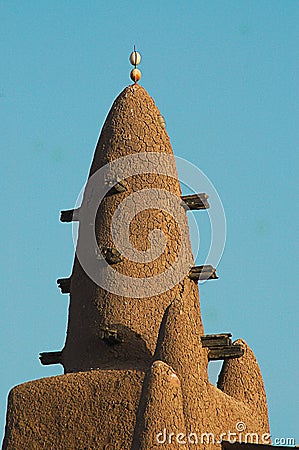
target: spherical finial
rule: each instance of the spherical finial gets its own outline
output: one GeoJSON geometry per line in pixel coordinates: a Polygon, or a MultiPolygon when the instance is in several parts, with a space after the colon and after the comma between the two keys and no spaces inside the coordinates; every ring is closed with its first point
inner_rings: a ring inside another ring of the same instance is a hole
{"type": "Polygon", "coordinates": [[[134,50],[131,54],[129,59],[131,64],[136,67],[136,66],[140,64],[141,60],[141,56],[140,53],[134,50]]]}
{"type": "Polygon", "coordinates": [[[134,67],[135,68],[131,70],[130,74],[130,78],[136,83],[141,79],[141,72],[138,68],[137,70],[137,65],[139,65],[141,61],[141,56],[139,52],[137,52],[134,44],[134,49],[129,58],[130,62],[134,67]]]}
{"type": "Polygon", "coordinates": [[[135,68],[130,72],[130,76],[133,82],[134,81],[136,84],[141,78],[141,71],[139,69],[135,68]]]}

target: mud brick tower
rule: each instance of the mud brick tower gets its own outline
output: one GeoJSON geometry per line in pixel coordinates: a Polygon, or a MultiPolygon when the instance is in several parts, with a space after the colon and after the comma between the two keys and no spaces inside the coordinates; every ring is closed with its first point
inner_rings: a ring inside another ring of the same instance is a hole
{"type": "Polygon", "coordinates": [[[208,209],[208,193],[182,196],[172,149],[163,118],[153,100],[138,82],[141,76],[139,69],[140,56],[135,50],[129,58],[134,67],[130,75],[134,83],[125,88],[115,100],[107,117],[99,138],[81,204],[76,209],[61,212],[61,222],[76,222],[79,228],[76,252],[71,277],[57,280],[61,291],[70,295],[70,302],[66,343],[61,351],[41,353],[41,364],[62,364],[66,374],[29,382],[13,388],[9,395],[6,430],[3,450],[46,449],[91,449],[148,450],[166,448],[191,448],[198,449],[221,448],[219,437],[230,430],[236,431],[236,424],[246,424],[246,432],[261,436],[269,432],[267,405],[262,377],[254,354],[242,339],[232,343],[230,333],[204,335],[197,283],[199,279],[217,279],[216,270],[210,265],[194,266],[187,217],[187,209],[208,209]],[[222,359],[223,363],[217,388],[208,381],[207,368],[209,360],[222,359]],[[205,432],[214,434],[215,442],[200,441],[205,432]]]}

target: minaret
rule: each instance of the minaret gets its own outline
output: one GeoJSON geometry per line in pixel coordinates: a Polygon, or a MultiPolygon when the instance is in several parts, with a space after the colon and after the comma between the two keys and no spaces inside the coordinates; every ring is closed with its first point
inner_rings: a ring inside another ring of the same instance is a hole
{"type": "Polygon", "coordinates": [[[134,67],[130,74],[133,84],[125,88],[114,101],[100,135],[81,202],[72,210],[62,211],[61,221],[78,223],[78,236],[73,267],[70,278],[59,278],[58,283],[63,293],[68,293],[70,300],[66,341],[62,351],[41,353],[42,364],[62,363],[65,371],[64,375],[34,381],[15,387],[9,395],[6,432],[3,449],[16,450],[27,448],[68,449],[157,449],[172,444],[171,448],[181,448],[180,440],[186,440],[185,448],[220,448],[220,436],[230,431],[239,433],[246,431],[261,436],[269,432],[266,397],[260,370],[252,352],[243,340],[232,343],[230,333],[204,335],[197,283],[199,279],[217,279],[216,270],[211,266],[194,266],[187,217],[187,209],[208,209],[207,194],[182,196],[172,149],[163,118],[154,101],[138,82],[142,76],[138,67],[142,56],[135,49],[129,59],[134,67]],[[217,388],[209,383],[207,372],[208,362],[214,359],[223,359],[224,363],[217,388]],[[201,436],[206,433],[214,434],[214,442],[202,442],[201,436]],[[245,426],[243,430],[236,428],[241,422],[245,426]]]}
{"type": "MultiPolygon", "coordinates": [[[[135,50],[130,58],[135,67],[130,74],[134,84],[125,88],[114,102],[103,127],[95,152],[81,207],[78,213],[79,225],[79,237],[77,245],[77,253],[69,282],[70,302],[66,344],[60,356],[60,361],[68,372],[100,368],[149,368],[154,353],[160,324],[166,308],[174,298],[181,298],[183,292],[199,304],[197,285],[188,276],[190,268],[194,265],[188,230],[187,216],[184,208],[171,145],[161,114],[151,97],[136,81],[142,76],[136,66],[140,61],[140,55],[135,50]],[[123,254],[130,242],[140,261],[132,261],[123,254]],[[85,258],[88,233],[95,234],[95,246],[85,258]],[[112,235],[112,223],[118,212],[120,217],[117,233],[117,247],[112,235]],[[145,284],[152,280],[162,285],[156,296],[145,284]],[[127,230],[120,219],[129,216],[133,218],[127,230]],[[104,195],[100,193],[101,185],[111,189],[104,195]],[[108,269],[114,276],[107,288],[108,269]],[[121,295],[115,294],[115,283],[119,289],[121,295]],[[128,176],[124,179],[118,180],[126,171],[128,176]],[[103,266],[103,258],[110,267],[103,266]],[[175,270],[169,270],[175,263],[175,270]],[[92,207],[94,215],[89,214],[92,207]],[[162,236],[155,234],[156,229],[162,236]],[[181,271],[182,277],[176,276],[181,271]],[[121,276],[127,277],[123,282],[121,276]],[[157,252],[160,243],[161,251],[157,252]],[[169,275],[164,274],[168,269],[169,275]],[[83,261],[88,258],[87,264],[83,261]]],[[[198,328],[203,335],[201,322],[198,328]]]]}
{"type": "MultiPolygon", "coordinates": [[[[135,84],[124,89],[114,103],[105,123],[97,145],[90,173],[90,177],[103,167],[122,157],[123,170],[127,169],[127,164],[134,164],[134,169],[140,172],[121,181],[124,189],[105,196],[100,204],[95,220],[95,231],[98,249],[98,253],[94,252],[95,263],[100,271],[105,270],[96,259],[101,252],[115,274],[117,284],[117,274],[126,276],[128,285],[122,285],[121,290],[124,295],[118,295],[98,285],[90,278],[76,257],[71,277],[69,320],[66,343],[61,359],[66,371],[71,371],[108,366],[114,368],[127,366],[131,367],[148,366],[154,352],[160,324],[165,310],[173,298],[180,297],[184,291],[190,292],[190,296],[199,299],[196,285],[188,276],[189,269],[194,265],[189,238],[183,255],[179,256],[181,232],[188,236],[187,217],[182,204],[180,213],[181,223],[177,224],[175,219],[162,206],[169,197],[181,198],[181,191],[173,163],[173,177],[165,174],[144,172],[144,166],[157,166],[161,165],[160,153],[171,156],[166,162],[171,162],[172,150],[166,130],[161,127],[159,120],[160,114],[152,99],[141,86],[135,84]],[[134,207],[133,219],[128,230],[119,227],[118,243],[125,247],[127,239],[140,253],[153,251],[159,240],[151,235],[156,228],[162,232],[166,243],[164,253],[148,262],[128,260],[115,245],[111,230],[113,217],[125,200],[131,196],[132,200],[127,202],[127,215],[134,207]],[[186,276],[165,293],[162,285],[159,294],[154,296],[142,291],[146,285],[139,284],[130,294],[130,285],[136,281],[151,277],[158,277],[179,258],[184,259],[186,276]],[[115,345],[110,345],[105,339],[106,334],[110,334],[115,331],[117,335],[115,345]],[[132,195],[141,191],[143,193],[135,198],[141,202],[139,206],[133,200],[132,195]],[[145,159],[134,158],[130,156],[141,156],[145,159]],[[149,200],[154,207],[148,207],[149,200]]],[[[82,204],[87,201],[86,191],[82,204]]],[[[81,237],[79,228],[79,247],[81,237]]]]}

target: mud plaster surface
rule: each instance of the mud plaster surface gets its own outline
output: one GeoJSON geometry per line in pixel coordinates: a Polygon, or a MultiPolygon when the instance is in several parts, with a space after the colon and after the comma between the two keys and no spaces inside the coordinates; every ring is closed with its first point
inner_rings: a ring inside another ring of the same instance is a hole
{"type": "MultiPolygon", "coordinates": [[[[132,261],[125,257],[121,262],[113,266],[114,270],[129,277],[128,284],[132,284],[132,277],[142,279],[162,274],[176,262],[186,267],[184,279],[180,283],[176,283],[177,269],[169,273],[167,278],[173,287],[158,295],[145,297],[141,286],[135,296],[126,294],[126,284],[121,285],[125,295],[116,295],[96,285],[85,272],[76,257],[72,273],[69,315],[66,344],[63,353],[63,360],[66,371],[83,370],[90,367],[96,368],[107,367],[148,367],[155,348],[159,328],[165,309],[174,298],[181,296],[182,291],[192,291],[192,296],[199,302],[197,287],[188,277],[188,269],[194,264],[189,235],[187,216],[182,206],[178,207],[177,214],[171,215],[160,205],[167,204],[167,193],[172,194],[179,200],[181,191],[174,163],[167,166],[162,174],[146,173],[129,177],[125,181],[127,191],[105,197],[101,203],[96,217],[95,230],[98,248],[115,246],[111,233],[111,225],[114,213],[121,203],[132,194],[141,190],[158,189],[157,193],[151,194],[155,208],[148,208],[147,198],[141,201],[141,212],[134,214],[134,201],[127,211],[135,216],[130,222],[128,237],[121,228],[118,233],[120,244],[125,246],[126,237],[136,250],[141,252],[157,249],[155,240],[151,241],[153,230],[161,230],[165,240],[165,248],[160,256],[146,263],[132,261]],[[123,343],[116,348],[108,347],[99,340],[100,328],[117,329],[122,336],[123,343]],[[186,245],[185,251],[180,255],[182,236],[186,245]],[[171,172],[173,176],[165,175],[171,172]],[[178,215],[181,219],[179,225],[178,215]]],[[[135,85],[126,88],[115,101],[108,115],[98,142],[91,168],[90,175],[94,174],[102,166],[118,158],[137,153],[142,155],[142,165],[154,152],[173,155],[169,138],[166,131],[159,122],[160,113],[153,100],[141,86],[135,85]]],[[[89,200],[86,192],[83,202],[89,200]]],[[[127,223],[126,217],[122,223],[127,223]]]]}
{"type": "Polygon", "coordinates": [[[135,423],[135,412],[137,408],[144,374],[136,371],[107,370],[70,374],[33,381],[16,387],[10,393],[8,408],[8,421],[3,449],[18,450],[37,450],[44,449],[51,450],[130,449],[135,423]]]}

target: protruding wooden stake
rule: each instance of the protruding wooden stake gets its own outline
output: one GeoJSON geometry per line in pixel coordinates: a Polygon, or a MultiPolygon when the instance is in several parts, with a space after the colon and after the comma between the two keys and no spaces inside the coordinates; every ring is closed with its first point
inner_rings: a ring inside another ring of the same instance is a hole
{"type": "MultiPolygon", "coordinates": [[[[76,208],[76,209],[65,210],[61,211],[60,220],[62,222],[68,223],[71,222],[79,221],[79,216],[80,208],[76,208]]],[[[106,196],[109,196],[114,195],[118,193],[121,193],[127,190],[126,186],[125,186],[124,182],[117,182],[117,183],[113,185],[109,191],[107,192],[106,196]]]]}
{"type": "Polygon", "coordinates": [[[125,192],[127,189],[124,181],[121,182],[119,181],[111,187],[111,189],[107,192],[106,196],[114,195],[115,194],[125,192]]]}
{"type": "Polygon", "coordinates": [[[202,347],[214,348],[233,345],[232,344],[231,338],[232,334],[230,333],[223,333],[219,334],[212,334],[201,336],[202,347]]]}
{"type": "Polygon", "coordinates": [[[211,360],[221,360],[225,359],[238,358],[244,354],[244,350],[240,344],[233,344],[231,338],[231,333],[223,333],[219,334],[204,335],[201,337],[202,348],[203,347],[209,348],[208,359],[211,360]]]}
{"type": "Polygon", "coordinates": [[[209,196],[205,193],[198,193],[200,194],[186,195],[181,197],[183,201],[183,205],[186,209],[195,210],[207,209],[211,207],[210,206],[208,200],[209,196]]]}
{"type": "Polygon", "coordinates": [[[60,289],[62,294],[70,293],[71,277],[67,278],[65,278],[59,279],[57,280],[57,284],[60,289]]]}
{"type": "Polygon", "coordinates": [[[78,221],[79,219],[79,212],[80,208],[76,208],[78,209],[74,209],[61,211],[60,220],[62,222],[67,222],[78,221]]]}
{"type": "Polygon", "coordinates": [[[101,254],[99,254],[98,259],[100,259],[102,255],[109,265],[116,264],[122,261],[123,259],[120,252],[117,249],[108,247],[101,247],[100,250],[101,254]]]}
{"type": "Polygon", "coordinates": [[[61,364],[61,361],[62,351],[56,351],[52,352],[43,352],[39,354],[39,358],[42,365],[48,365],[57,364],[61,364]]]}
{"type": "Polygon", "coordinates": [[[236,344],[234,345],[225,346],[221,347],[213,348],[209,350],[208,357],[209,361],[214,360],[220,360],[236,358],[243,356],[244,352],[244,350],[241,345],[236,344]]]}
{"type": "Polygon", "coordinates": [[[218,279],[218,277],[216,273],[216,269],[213,266],[209,265],[204,265],[202,266],[196,266],[192,267],[189,273],[189,278],[195,281],[213,279],[218,279]]]}
{"type": "Polygon", "coordinates": [[[117,345],[122,343],[123,341],[119,335],[118,331],[113,329],[104,328],[100,330],[100,339],[101,339],[107,344],[112,346],[113,345],[117,345]]]}

